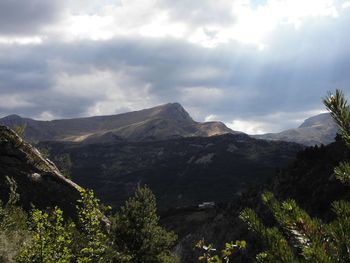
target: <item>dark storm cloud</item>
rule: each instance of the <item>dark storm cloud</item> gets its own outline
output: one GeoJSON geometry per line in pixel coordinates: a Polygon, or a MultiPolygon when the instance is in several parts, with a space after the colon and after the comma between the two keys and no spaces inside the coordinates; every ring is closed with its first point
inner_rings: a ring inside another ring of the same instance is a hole
{"type": "Polygon", "coordinates": [[[29,35],[37,32],[44,26],[56,20],[59,16],[61,9],[61,4],[64,1],[56,0],[2,0],[0,2],[0,35],[29,35]]]}
{"type": "MultiPolygon", "coordinates": [[[[320,20],[316,23],[310,21],[297,30],[291,26],[282,27],[270,41],[271,45],[266,50],[260,51],[254,47],[232,42],[212,49],[205,48],[179,40],[169,39],[123,38],[106,41],[90,41],[66,43],[47,43],[31,46],[3,46],[0,50],[0,93],[8,96],[18,94],[29,103],[15,108],[0,107],[0,116],[15,112],[30,117],[39,116],[47,110],[55,116],[66,117],[86,115],[87,109],[98,103],[109,99],[110,93],[86,94],[77,87],[72,88],[72,94],[59,92],[62,88],[58,80],[62,72],[70,76],[87,75],[107,71],[119,76],[128,76],[120,81],[121,90],[135,95],[143,85],[149,84],[148,92],[154,104],[178,101],[191,111],[200,120],[211,114],[219,115],[221,120],[229,122],[236,118],[241,119],[263,118],[277,112],[299,112],[322,109],[321,99],[328,91],[340,88],[349,93],[350,77],[350,36],[346,33],[350,23],[350,17],[345,15],[336,19],[320,20]]],[[[96,90],[105,88],[96,85],[96,90]]],[[[114,113],[115,109],[111,109],[110,113],[114,113]]]]}

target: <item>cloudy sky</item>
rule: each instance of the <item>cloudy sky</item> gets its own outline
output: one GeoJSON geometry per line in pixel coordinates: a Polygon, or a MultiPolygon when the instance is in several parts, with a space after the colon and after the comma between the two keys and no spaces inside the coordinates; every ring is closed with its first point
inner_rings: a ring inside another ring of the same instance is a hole
{"type": "Polygon", "coordinates": [[[340,87],[350,97],[350,0],[185,0],[49,0],[0,0],[0,117],[15,113],[24,116],[44,120],[119,113],[153,106],[169,102],[180,102],[197,121],[221,120],[233,129],[252,133],[275,132],[299,125],[303,119],[324,111],[320,100],[328,92],[340,87]]]}

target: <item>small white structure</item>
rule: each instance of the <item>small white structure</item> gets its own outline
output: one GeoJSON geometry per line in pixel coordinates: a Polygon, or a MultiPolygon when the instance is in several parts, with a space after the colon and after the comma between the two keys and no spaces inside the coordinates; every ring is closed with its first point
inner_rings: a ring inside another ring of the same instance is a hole
{"type": "Polygon", "coordinates": [[[198,207],[202,209],[211,208],[213,208],[215,206],[215,202],[204,202],[198,205],[198,207]]]}

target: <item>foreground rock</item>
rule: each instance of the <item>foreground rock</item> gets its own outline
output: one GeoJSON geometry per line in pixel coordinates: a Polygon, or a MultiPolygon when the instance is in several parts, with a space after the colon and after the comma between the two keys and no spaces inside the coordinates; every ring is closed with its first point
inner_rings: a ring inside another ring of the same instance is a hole
{"type": "Polygon", "coordinates": [[[76,201],[79,197],[79,186],[63,176],[52,162],[44,158],[37,149],[24,141],[12,130],[5,126],[0,126],[0,199],[6,200],[10,191],[8,182],[9,178],[14,181],[17,187],[17,193],[20,194],[20,204],[27,209],[31,208],[31,204],[38,208],[42,208],[58,206],[64,210],[67,215],[74,215],[76,201]]]}

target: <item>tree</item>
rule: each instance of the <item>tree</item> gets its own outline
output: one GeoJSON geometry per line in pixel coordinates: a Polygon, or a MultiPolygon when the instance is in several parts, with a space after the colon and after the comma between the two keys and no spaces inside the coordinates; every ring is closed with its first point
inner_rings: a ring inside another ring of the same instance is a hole
{"type": "Polygon", "coordinates": [[[45,263],[49,262],[66,263],[70,263],[73,256],[71,248],[72,240],[72,230],[74,227],[73,223],[66,225],[64,224],[63,213],[58,207],[55,207],[52,213],[47,213],[37,209],[34,209],[31,214],[31,221],[32,239],[30,243],[25,243],[17,258],[17,262],[22,263],[45,263]]]}
{"type": "Polygon", "coordinates": [[[107,245],[108,241],[107,236],[103,230],[102,220],[104,216],[100,210],[100,202],[94,195],[92,190],[81,190],[81,198],[78,202],[77,208],[78,218],[78,227],[80,231],[81,236],[80,241],[78,245],[78,252],[77,263],[86,263],[91,262],[95,263],[102,262],[106,262],[104,258],[107,249],[107,245]]]}
{"type": "Polygon", "coordinates": [[[203,251],[203,253],[198,259],[203,262],[210,263],[224,263],[222,262],[228,263],[230,262],[230,258],[233,253],[240,249],[245,249],[246,247],[246,242],[244,241],[239,241],[227,243],[225,244],[225,248],[221,250],[221,254],[220,252],[219,254],[212,244],[206,245],[204,241],[204,239],[202,239],[195,245],[195,249],[199,249],[199,250],[203,251]]]}
{"type": "Polygon", "coordinates": [[[46,263],[50,262],[65,263],[75,262],[80,263],[88,263],[109,262],[105,257],[108,244],[107,236],[103,230],[103,226],[102,221],[104,216],[99,209],[99,201],[94,195],[93,191],[81,189],[81,198],[78,202],[77,207],[77,225],[64,219],[62,210],[57,207],[52,211],[46,212],[36,209],[32,211],[29,222],[32,236],[30,241],[24,244],[17,258],[17,262],[22,263],[46,263]]]}
{"type": "MultiPolygon", "coordinates": [[[[310,217],[307,212],[301,209],[294,200],[287,200],[283,202],[279,202],[271,192],[267,192],[262,195],[263,202],[272,213],[278,224],[278,227],[267,228],[252,209],[247,208],[242,211],[240,215],[241,219],[247,223],[249,228],[260,236],[264,242],[267,250],[259,254],[256,258],[258,262],[317,262],[324,263],[339,262],[341,263],[350,262],[350,203],[344,200],[338,201],[332,203],[332,209],[336,217],[331,223],[324,223],[319,219],[310,217]]],[[[339,132],[347,147],[350,148],[350,110],[342,92],[337,90],[335,95],[330,94],[323,100],[324,104],[339,127],[339,132]]],[[[342,183],[350,184],[350,164],[344,160],[334,170],[335,175],[342,183]]]]}
{"type": "Polygon", "coordinates": [[[155,197],[152,192],[148,187],[144,187],[138,186],[136,190],[135,195],[125,202],[124,206],[121,207],[120,212],[116,214],[113,228],[115,247],[121,253],[119,259],[122,262],[145,263],[156,263],[175,262],[176,258],[172,254],[170,250],[177,238],[175,234],[167,231],[159,225],[159,218],[157,214],[156,202],[155,197]]]}

